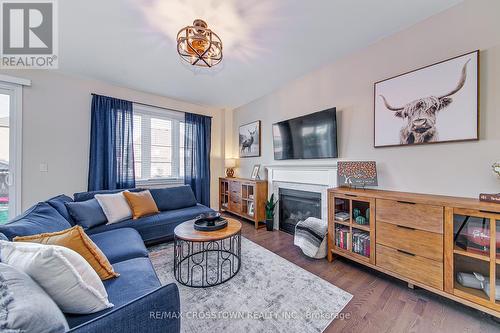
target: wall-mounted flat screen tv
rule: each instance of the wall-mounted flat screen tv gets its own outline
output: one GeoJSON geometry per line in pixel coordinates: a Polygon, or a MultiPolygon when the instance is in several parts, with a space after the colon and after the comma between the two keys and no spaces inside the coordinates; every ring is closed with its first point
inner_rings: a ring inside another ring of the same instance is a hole
{"type": "Polygon", "coordinates": [[[338,158],[337,141],[336,107],[326,110],[280,122],[273,124],[273,134],[274,154],[275,160],[302,159],[338,158]]]}

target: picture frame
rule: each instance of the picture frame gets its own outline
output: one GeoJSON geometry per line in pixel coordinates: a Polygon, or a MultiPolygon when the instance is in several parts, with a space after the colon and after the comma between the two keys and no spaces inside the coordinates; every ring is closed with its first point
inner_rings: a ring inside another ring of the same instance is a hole
{"type": "Polygon", "coordinates": [[[260,164],[256,164],[255,166],[254,164],[253,170],[251,175],[251,179],[254,180],[260,179],[259,174],[260,168],[260,164]]]}
{"type": "Polygon", "coordinates": [[[250,216],[254,216],[254,202],[249,202],[247,214],[250,216]]]}
{"type": "Polygon", "coordinates": [[[376,165],[376,161],[337,161],[337,185],[341,187],[355,187],[378,186],[378,181],[376,165]]]}
{"type": "Polygon", "coordinates": [[[406,146],[452,142],[475,141],[479,140],[479,49],[423,67],[383,80],[374,83],[374,148],[384,147],[406,146]]]}
{"type": "Polygon", "coordinates": [[[246,124],[240,126],[238,131],[239,137],[239,158],[257,157],[261,157],[261,122],[262,121],[259,120],[246,124]]]}

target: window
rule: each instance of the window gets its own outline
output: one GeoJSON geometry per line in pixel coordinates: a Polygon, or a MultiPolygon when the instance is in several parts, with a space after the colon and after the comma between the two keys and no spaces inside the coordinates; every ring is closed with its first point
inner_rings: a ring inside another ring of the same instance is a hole
{"type": "Polygon", "coordinates": [[[164,109],[134,104],[134,139],[135,177],[138,184],[147,184],[171,182],[177,182],[184,178],[184,114],[180,112],[172,111],[164,109]]]}

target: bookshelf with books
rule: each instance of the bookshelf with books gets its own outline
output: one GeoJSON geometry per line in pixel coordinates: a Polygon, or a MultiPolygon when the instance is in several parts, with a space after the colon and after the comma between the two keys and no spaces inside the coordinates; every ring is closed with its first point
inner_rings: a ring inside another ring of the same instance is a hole
{"type": "Polygon", "coordinates": [[[369,262],[375,265],[375,251],[374,246],[375,228],[374,214],[373,214],[375,202],[373,199],[354,196],[343,195],[339,193],[329,192],[329,214],[332,216],[329,220],[329,228],[331,236],[329,243],[329,257],[332,253],[348,257],[358,261],[369,262]]]}

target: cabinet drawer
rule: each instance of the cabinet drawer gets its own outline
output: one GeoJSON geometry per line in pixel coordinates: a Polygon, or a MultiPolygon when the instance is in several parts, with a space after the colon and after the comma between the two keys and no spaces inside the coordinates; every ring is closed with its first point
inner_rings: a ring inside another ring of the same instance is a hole
{"type": "Polygon", "coordinates": [[[376,199],[376,217],[377,221],[382,221],[388,223],[404,226],[426,231],[443,234],[443,224],[444,208],[441,206],[428,205],[409,202],[381,199],[376,199]]]}
{"type": "Polygon", "coordinates": [[[376,240],[377,244],[381,244],[395,249],[399,249],[430,259],[443,262],[443,235],[436,233],[414,229],[404,226],[381,222],[377,222],[376,229],[376,240]]]}
{"type": "Polygon", "coordinates": [[[380,244],[377,244],[376,249],[376,262],[377,266],[410,279],[441,290],[443,289],[443,263],[429,259],[420,256],[402,252],[380,244]]]}

